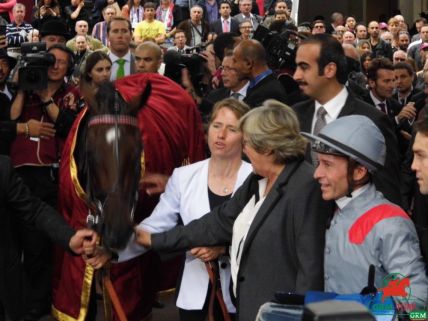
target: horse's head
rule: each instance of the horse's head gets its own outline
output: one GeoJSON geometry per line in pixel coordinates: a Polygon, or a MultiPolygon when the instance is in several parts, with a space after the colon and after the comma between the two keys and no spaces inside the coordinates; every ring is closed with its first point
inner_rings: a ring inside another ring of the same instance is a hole
{"type": "Polygon", "coordinates": [[[86,141],[86,149],[88,172],[86,187],[88,198],[88,203],[94,216],[97,220],[95,227],[100,234],[104,247],[111,249],[119,249],[124,247],[133,231],[133,213],[136,203],[138,184],[140,177],[140,164],[142,149],[142,143],[137,118],[138,109],[144,105],[150,91],[149,84],[142,96],[136,97],[130,104],[125,101],[111,83],[104,83],[98,90],[94,97],[89,90],[84,92],[85,98],[89,105],[89,118],[86,141]]]}

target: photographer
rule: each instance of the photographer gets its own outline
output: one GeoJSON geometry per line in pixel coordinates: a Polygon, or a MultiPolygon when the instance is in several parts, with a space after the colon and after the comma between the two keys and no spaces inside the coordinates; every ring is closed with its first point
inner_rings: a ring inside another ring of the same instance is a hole
{"type": "Polygon", "coordinates": [[[164,57],[165,67],[165,71],[164,75],[170,78],[182,86],[190,94],[197,104],[200,104],[202,99],[213,86],[213,75],[217,72],[220,62],[214,53],[213,44],[207,44],[209,45],[195,47],[185,50],[184,55],[175,50],[168,50],[164,57]]]}
{"type": "MultiPolygon", "coordinates": [[[[73,53],[62,44],[55,44],[47,51],[55,57],[55,63],[47,68],[47,89],[35,91],[26,91],[19,89],[16,97],[12,104],[11,113],[11,119],[26,126],[26,135],[17,136],[11,146],[11,156],[14,167],[34,195],[38,197],[53,207],[57,206],[57,183],[55,177],[63,140],[66,136],[77,112],[77,104],[79,97],[77,89],[64,81],[65,77],[71,74],[73,63],[73,53]],[[32,120],[49,123],[55,126],[56,133],[54,137],[31,137],[30,125],[32,120]]],[[[45,236],[31,228],[26,228],[22,235],[22,239],[24,255],[24,268],[30,282],[29,286],[32,290],[29,296],[28,314],[33,318],[38,318],[50,310],[51,272],[50,264],[52,252],[50,244],[45,236]]]]}

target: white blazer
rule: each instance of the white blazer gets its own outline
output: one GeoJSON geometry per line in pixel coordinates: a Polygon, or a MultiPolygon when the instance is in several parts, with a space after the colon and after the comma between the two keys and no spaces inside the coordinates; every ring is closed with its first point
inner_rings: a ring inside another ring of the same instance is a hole
{"type": "MultiPolygon", "coordinates": [[[[210,212],[208,193],[208,169],[209,159],[186,166],[176,168],[168,181],[165,192],[161,196],[158,204],[150,216],[141,222],[138,226],[152,233],[158,233],[170,230],[177,225],[180,218],[185,226],[194,220],[210,212]]],[[[205,301],[209,283],[209,278],[204,263],[187,252],[180,290],[176,303],[177,307],[188,310],[202,310],[205,301]]],[[[230,274],[230,263],[227,257],[219,257],[219,264],[226,263],[227,268],[220,268],[220,278],[224,300],[230,313],[237,312],[231,301],[229,292],[230,274]]],[[[132,239],[125,250],[119,252],[119,261],[126,261],[143,253],[147,250],[132,239]]],[[[238,173],[236,182],[233,191],[237,190],[252,171],[252,165],[243,161],[238,173]]]]}

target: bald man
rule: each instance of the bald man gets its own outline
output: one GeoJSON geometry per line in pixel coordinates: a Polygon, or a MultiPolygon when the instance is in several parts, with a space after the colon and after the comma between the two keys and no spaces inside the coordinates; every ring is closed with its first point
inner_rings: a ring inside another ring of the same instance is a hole
{"type": "Polygon", "coordinates": [[[233,62],[234,68],[237,72],[240,80],[246,79],[250,81],[249,87],[244,101],[253,108],[256,107],[261,106],[266,99],[275,99],[285,103],[287,103],[286,94],[286,90],[276,78],[267,64],[266,57],[266,53],[264,47],[256,40],[242,40],[233,52],[233,62]]]}
{"type": "Polygon", "coordinates": [[[137,73],[157,73],[162,63],[162,51],[159,45],[151,41],[147,41],[142,43],[136,48],[135,53],[135,61],[137,73]]]}
{"type": "Polygon", "coordinates": [[[78,49],[76,43],[77,36],[81,35],[86,37],[86,40],[88,44],[89,49],[93,51],[101,49],[106,51],[106,49],[101,42],[101,41],[89,35],[88,34],[89,26],[87,21],[83,20],[78,20],[75,25],[75,28],[76,36],[68,41],[67,40],[66,46],[72,50],[75,53],[78,49]]]}

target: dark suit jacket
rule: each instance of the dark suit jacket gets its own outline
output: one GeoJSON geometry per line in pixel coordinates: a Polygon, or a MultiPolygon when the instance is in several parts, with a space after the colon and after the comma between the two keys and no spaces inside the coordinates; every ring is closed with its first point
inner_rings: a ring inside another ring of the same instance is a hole
{"type": "MultiPolygon", "coordinates": [[[[255,320],[260,305],[272,299],[276,291],[304,293],[309,290],[323,289],[323,260],[325,224],[325,216],[328,212],[326,203],[321,200],[319,187],[312,177],[314,168],[304,161],[292,161],[286,165],[267,196],[250,226],[243,248],[237,280],[237,321],[255,320]]],[[[156,250],[188,249],[196,246],[227,245],[231,243],[234,221],[258,189],[257,180],[261,178],[252,173],[230,200],[203,217],[185,226],[179,226],[167,232],[152,235],[152,247],[156,250]]]]}
{"type": "MultiPolygon", "coordinates": [[[[350,94],[349,93],[348,99],[337,117],[341,117],[351,115],[362,115],[368,117],[378,126],[385,138],[387,151],[385,165],[386,167],[374,173],[374,182],[377,189],[383,193],[385,197],[396,204],[401,205],[401,201],[399,171],[399,156],[397,140],[394,129],[385,114],[370,105],[350,94]]],[[[302,132],[311,132],[312,121],[315,110],[315,103],[312,99],[292,106],[298,117],[300,122],[302,132]]],[[[309,148],[305,158],[311,163],[311,157],[309,148]]]]}
{"type": "MultiPolygon", "coordinates": [[[[390,99],[386,99],[387,116],[388,116],[392,124],[396,127],[397,127],[397,122],[396,124],[395,118],[399,113],[401,110],[401,106],[398,101],[393,98],[388,98],[390,99]]],[[[369,93],[366,94],[366,95],[361,98],[370,105],[375,107],[377,110],[377,108],[369,93]]]]}
{"type": "MultiPolygon", "coordinates": [[[[390,99],[386,99],[387,111],[391,124],[395,130],[395,134],[397,138],[399,148],[400,162],[404,156],[408,148],[409,144],[408,140],[404,138],[400,131],[403,130],[407,131],[411,134],[412,129],[407,121],[402,121],[397,124],[395,117],[398,115],[402,108],[399,102],[393,98],[388,98],[390,99]]],[[[374,102],[369,94],[368,94],[362,98],[369,104],[377,108],[374,102]]]]}
{"type": "Polygon", "coordinates": [[[0,154],[5,155],[9,155],[9,151],[11,142],[13,141],[16,136],[16,122],[10,120],[10,112],[11,102],[7,96],[0,92],[0,154]]]}
{"type": "Polygon", "coordinates": [[[283,103],[287,103],[287,98],[284,87],[281,84],[275,77],[272,73],[259,82],[253,87],[248,89],[247,94],[244,100],[249,106],[253,108],[261,106],[265,100],[270,99],[275,99],[283,103]]]}
{"type": "Polygon", "coordinates": [[[212,91],[208,93],[208,95],[203,98],[199,106],[199,109],[201,113],[204,123],[208,121],[209,115],[210,115],[214,104],[219,101],[226,98],[230,97],[230,89],[225,88],[223,87],[224,88],[219,88],[212,91]]]}
{"type": "Polygon", "coordinates": [[[23,290],[21,264],[21,253],[14,239],[14,234],[15,229],[12,229],[12,220],[17,218],[26,224],[36,225],[37,228],[47,233],[55,242],[60,243],[63,247],[68,248],[68,244],[71,237],[74,233],[73,229],[67,225],[62,217],[53,209],[38,199],[32,196],[29,190],[18,175],[14,173],[10,159],[5,156],[0,156],[0,299],[12,320],[16,320],[21,319],[20,314],[24,312],[23,306],[23,290]]]}
{"type": "MultiPolygon", "coordinates": [[[[215,33],[219,34],[223,33],[222,23],[221,18],[212,23],[210,26],[210,31],[217,32],[215,33]]],[[[239,24],[235,19],[231,18],[230,27],[230,32],[237,34],[239,34],[239,24]]]]}

